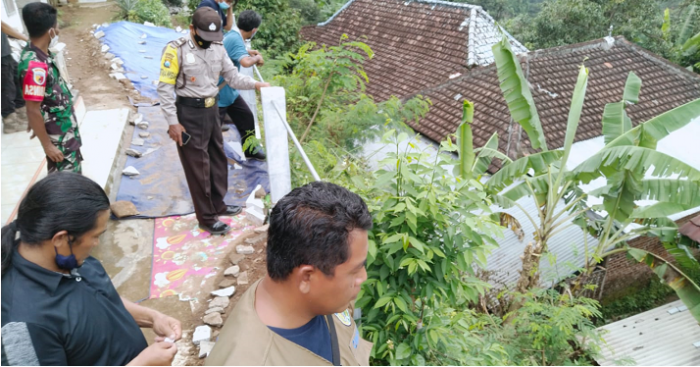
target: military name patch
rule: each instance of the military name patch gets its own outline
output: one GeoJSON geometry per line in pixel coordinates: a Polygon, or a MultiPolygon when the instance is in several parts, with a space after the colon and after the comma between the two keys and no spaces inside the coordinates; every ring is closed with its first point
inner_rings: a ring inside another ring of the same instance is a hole
{"type": "Polygon", "coordinates": [[[352,322],[351,316],[348,310],[343,311],[345,312],[340,313],[336,313],[334,314],[343,325],[347,326],[351,326],[352,322]]]}

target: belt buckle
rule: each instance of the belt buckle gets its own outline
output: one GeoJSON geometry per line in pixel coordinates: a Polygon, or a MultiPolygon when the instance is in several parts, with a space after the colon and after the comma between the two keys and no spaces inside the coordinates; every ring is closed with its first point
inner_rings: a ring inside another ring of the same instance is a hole
{"type": "Polygon", "coordinates": [[[217,100],[213,97],[209,97],[205,99],[205,107],[208,108],[213,107],[216,101],[217,100]]]}

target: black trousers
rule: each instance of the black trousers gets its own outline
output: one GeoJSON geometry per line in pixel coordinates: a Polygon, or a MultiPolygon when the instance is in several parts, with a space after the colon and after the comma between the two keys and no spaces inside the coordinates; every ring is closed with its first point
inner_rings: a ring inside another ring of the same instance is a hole
{"type": "MultiPolygon", "coordinates": [[[[227,107],[219,107],[220,119],[222,123],[225,121],[225,117],[227,114],[238,130],[241,137],[241,144],[243,145],[248,137],[255,135],[255,121],[254,116],[244,99],[239,95],[236,99],[233,104],[227,107]]],[[[249,151],[252,152],[256,147],[250,147],[249,151]]]]}
{"type": "Polygon", "coordinates": [[[1,66],[2,67],[1,74],[1,112],[2,117],[4,118],[15,112],[15,110],[25,106],[25,101],[22,94],[21,85],[18,81],[17,69],[18,65],[11,55],[2,57],[1,66]]]}
{"type": "Polygon", "coordinates": [[[196,216],[200,224],[210,226],[218,221],[218,215],[225,213],[226,207],[224,200],[228,186],[228,167],[223,145],[223,140],[217,107],[199,108],[177,104],[177,114],[179,122],[191,136],[189,143],[178,148],[178,152],[183,168],[194,205],[196,216]]]}

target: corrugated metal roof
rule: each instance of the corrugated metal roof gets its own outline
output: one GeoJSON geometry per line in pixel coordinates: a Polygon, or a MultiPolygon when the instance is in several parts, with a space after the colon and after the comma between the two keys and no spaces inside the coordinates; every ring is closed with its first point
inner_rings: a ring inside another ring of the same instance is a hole
{"type": "Polygon", "coordinates": [[[630,358],[638,365],[655,366],[700,366],[700,348],[693,344],[700,342],[700,326],[680,300],[671,303],[599,328],[608,333],[603,336],[608,345],[603,347],[603,357],[596,361],[601,365],[615,365],[615,360],[630,358]]]}

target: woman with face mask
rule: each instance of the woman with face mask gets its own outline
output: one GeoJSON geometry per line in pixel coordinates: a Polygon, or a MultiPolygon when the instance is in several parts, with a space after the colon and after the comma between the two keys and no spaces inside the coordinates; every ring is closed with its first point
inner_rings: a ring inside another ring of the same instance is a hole
{"type": "Polygon", "coordinates": [[[219,14],[222,20],[222,29],[225,33],[229,31],[233,28],[234,22],[234,18],[232,10],[235,5],[234,0],[204,0],[198,5],[197,9],[204,7],[208,7],[216,10],[219,14]]]}
{"type": "Polygon", "coordinates": [[[180,322],[159,312],[138,305],[120,297],[100,261],[90,256],[92,249],[97,246],[109,219],[109,200],[100,186],[89,179],[73,173],[60,172],[48,176],[35,184],[21,202],[16,220],[2,228],[2,365],[170,365],[178,347],[173,342],[181,337],[180,322]],[[140,327],[151,327],[157,336],[155,344],[148,346],[140,327]]]}

